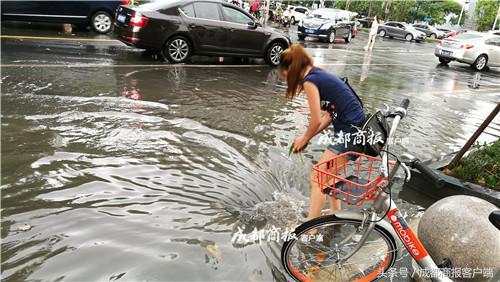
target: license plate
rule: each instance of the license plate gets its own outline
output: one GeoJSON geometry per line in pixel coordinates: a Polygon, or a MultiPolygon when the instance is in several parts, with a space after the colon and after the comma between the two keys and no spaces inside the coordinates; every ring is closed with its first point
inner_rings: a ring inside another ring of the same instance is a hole
{"type": "Polygon", "coordinates": [[[445,55],[448,56],[452,55],[452,52],[451,51],[441,50],[441,55],[445,55]]]}
{"type": "Polygon", "coordinates": [[[118,15],[117,21],[121,23],[125,23],[126,17],[125,15],[118,15]]]}
{"type": "Polygon", "coordinates": [[[311,34],[315,33],[315,30],[311,29],[305,29],[305,33],[310,33],[311,34]]]}

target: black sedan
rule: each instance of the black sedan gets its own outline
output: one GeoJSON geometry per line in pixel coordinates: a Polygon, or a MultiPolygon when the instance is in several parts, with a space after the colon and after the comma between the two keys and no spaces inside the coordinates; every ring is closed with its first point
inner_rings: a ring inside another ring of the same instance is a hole
{"type": "Polygon", "coordinates": [[[260,57],[265,59],[268,64],[275,66],[279,64],[281,52],[291,44],[290,38],[277,30],[261,26],[250,14],[240,8],[226,2],[214,0],[187,0],[183,1],[160,1],[137,6],[124,5],[118,8],[115,21],[115,33],[122,42],[134,47],[161,52],[166,59],[173,63],[182,63],[186,61],[193,55],[240,57],[260,57]]]}
{"type": "Polygon", "coordinates": [[[298,24],[298,36],[301,41],[307,37],[314,37],[326,42],[333,43],[336,38],[343,38],[347,44],[353,37],[352,31],[354,23],[350,21],[351,16],[353,13],[349,11],[336,9],[322,8],[314,11],[305,19],[298,24]]]}
{"type": "Polygon", "coordinates": [[[80,27],[85,27],[89,24],[97,33],[107,33],[111,31],[113,26],[113,15],[116,9],[120,5],[127,4],[129,0],[115,1],[29,1],[25,0],[21,1],[12,1],[1,1],[1,20],[8,20],[34,22],[63,23],[74,24],[80,27]]]}

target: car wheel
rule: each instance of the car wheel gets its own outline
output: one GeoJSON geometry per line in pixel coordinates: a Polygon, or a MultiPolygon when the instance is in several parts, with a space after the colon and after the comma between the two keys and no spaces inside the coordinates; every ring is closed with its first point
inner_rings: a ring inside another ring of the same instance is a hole
{"type": "Polygon", "coordinates": [[[294,17],[292,15],[290,22],[292,25],[295,25],[296,22],[294,17]]]}
{"type": "Polygon", "coordinates": [[[299,40],[305,40],[305,37],[307,36],[302,35],[298,35],[299,40]]]}
{"type": "Polygon", "coordinates": [[[283,44],[279,42],[273,42],[268,48],[266,53],[265,60],[269,65],[274,66],[278,66],[280,62],[281,57],[281,53],[285,50],[284,44],[283,44]]]}
{"type": "Polygon", "coordinates": [[[488,59],[488,57],[484,54],[483,54],[479,56],[478,57],[472,65],[471,65],[474,70],[481,71],[485,69],[487,65],[488,59]]]}
{"type": "Polygon", "coordinates": [[[335,39],[335,32],[333,29],[329,34],[327,40],[328,43],[334,43],[335,39]]]}
{"type": "Polygon", "coordinates": [[[386,33],[386,31],[384,30],[382,30],[379,32],[379,36],[384,37],[385,37],[386,33]]]}
{"type": "Polygon", "coordinates": [[[405,36],[406,41],[411,42],[413,39],[413,35],[409,33],[405,36]]]}
{"type": "Polygon", "coordinates": [[[92,18],[91,21],[91,25],[94,30],[98,33],[104,34],[110,32],[112,28],[113,24],[113,19],[109,13],[102,11],[98,11],[100,12],[95,13],[92,18]]]}
{"type": "Polygon", "coordinates": [[[351,41],[352,37],[352,32],[349,32],[349,34],[345,39],[345,43],[349,43],[351,41]]]}
{"type": "Polygon", "coordinates": [[[185,37],[179,36],[175,36],[167,41],[162,52],[163,56],[171,63],[183,63],[188,60],[192,53],[191,46],[189,42],[185,37]]]}
{"type": "Polygon", "coordinates": [[[437,35],[433,33],[433,34],[430,35],[431,40],[432,39],[436,39],[437,35]]]}
{"type": "Polygon", "coordinates": [[[442,64],[446,64],[445,65],[451,62],[451,60],[449,59],[443,58],[439,58],[439,62],[442,64]]]}

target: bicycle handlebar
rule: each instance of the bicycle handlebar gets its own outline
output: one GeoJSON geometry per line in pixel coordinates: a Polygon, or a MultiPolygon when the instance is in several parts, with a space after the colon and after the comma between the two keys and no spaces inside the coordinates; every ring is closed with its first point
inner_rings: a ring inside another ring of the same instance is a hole
{"type": "Polygon", "coordinates": [[[427,177],[431,179],[433,183],[436,187],[440,188],[444,187],[445,183],[445,181],[439,177],[439,175],[425,164],[418,160],[416,160],[413,165],[413,167],[420,171],[423,174],[427,177]]]}
{"type": "MultiPolygon", "coordinates": [[[[390,141],[393,137],[399,123],[401,119],[405,117],[406,113],[406,110],[410,103],[409,99],[405,98],[401,103],[400,107],[396,108],[394,112],[389,115],[394,117],[394,120],[392,122],[392,126],[390,127],[390,131],[387,137],[387,140],[390,141]]],[[[387,153],[384,152],[381,154],[382,158],[382,164],[381,175],[385,178],[389,176],[388,168],[386,164],[388,163],[388,158],[387,153]]]]}
{"type": "Polygon", "coordinates": [[[402,101],[400,106],[406,110],[408,107],[410,102],[409,99],[405,98],[406,99],[402,99],[404,100],[402,101]]]}

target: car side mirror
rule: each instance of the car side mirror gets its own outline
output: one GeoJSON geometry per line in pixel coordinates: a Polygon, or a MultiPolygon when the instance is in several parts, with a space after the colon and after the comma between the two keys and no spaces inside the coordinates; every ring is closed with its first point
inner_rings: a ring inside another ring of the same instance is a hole
{"type": "Polygon", "coordinates": [[[258,26],[259,25],[255,22],[248,22],[247,27],[248,25],[248,28],[252,29],[256,29],[258,26]]]}

